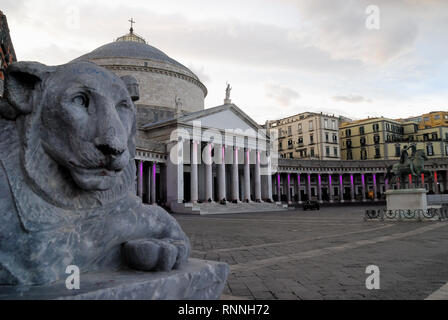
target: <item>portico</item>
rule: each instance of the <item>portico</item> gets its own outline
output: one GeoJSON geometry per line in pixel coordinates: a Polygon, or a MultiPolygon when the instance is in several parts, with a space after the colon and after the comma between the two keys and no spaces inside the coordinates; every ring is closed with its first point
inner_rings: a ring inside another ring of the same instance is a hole
{"type": "MultiPolygon", "coordinates": [[[[271,174],[271,163],[269,145],[269,138],[261,127],[246,115],[234,104],[226,104],[221,106],[167,120],[157,123],[144,126],[145,134],[153,137],[167,145],[166,158],[166,204],[175,212],[194,212],[198,204],[205,203],[220,205],[230,202],[235,203],[251,203],[272,202],[272,187],[265,177],[271,174]]],[[[137,174],[137,194],[142,197],[144,188],[144,174],[137,174]]],[[[137,162],[137,167],[140,171],[144,170],[141,162],[137,162]]]]}

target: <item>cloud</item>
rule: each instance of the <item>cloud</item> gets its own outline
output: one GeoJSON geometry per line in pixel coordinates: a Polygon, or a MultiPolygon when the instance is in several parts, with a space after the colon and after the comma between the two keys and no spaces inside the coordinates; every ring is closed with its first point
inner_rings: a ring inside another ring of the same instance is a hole
{"type": "Polygon", "coordinates": [[[198,66],[194,64],[189,64],[188,68],[199,78],[201,82],[206,83],[210,82],[211,80],[210,76],[205,72],[205,70],[204,66],[198,66]]]}
{"type": "Polygon", "coordinates": [[[295,91],[289,88],[277,85],[271,84],[267,84],[265,87],[265,91],[266,97],[267,97],[274,101],[281,106],[290,106],[292,102],[300,98],[300,94],[295,91]]]}
{"type": "Polygon", "coordinates": [[[208,103],[212,106],[222,103],[223,87],[227,80],[242,90],[235,92],[233,98],[250,116],[267,118],[279,111],[271,106],[283,106],[281,112],[289,112],[343,108],[344,111],[362,116],[370,111],[358,107],[360,103],[371,102],[369,108],[385,113],[392,112],[391,106],[408,104],[415,99],[414,107],[438,105],[446,101],[446,83],[448,42],[444,41],[448,27],[446,16],[448,1],[430,0],[263,0],[238,2],[234,0],[220,1],[209,1],[205,4],[173,0],[163,3],[150,0],[135,0],[129,3],[117,0],[63,0],[59,1],[39,0],[2,0],[2,9],[7,15],[16,52],[20,60],[37,60],[47,64],[59,64],[64,63],[107,43],[128,32],[128,18],[133,17],[137,23],[133,28],[150,43],[189,68],[209,87],[208,103]],[[366,6],[375,3],[380,9],[380,30],[365,29],[366,6]],[[78,7],[80,15],[79,28],[70,28],[68,9],[72,6],[78,7]],[[259,109],[262,103],[268,111],[260,115],[259,109]],[[241,9],[234,15],[230,14],[236,5],[241,9]],[[297,107],[298,98],[306,107],[297,107]],[[292,88],[300,88],[300,95],[292,88]]]}
{"type": "Polygon", "coordinates": [[[364,96],[352,95],[348,95],[346,96],[336,96],[332,97],[333,100],[338,102],[357,103],[369,102],[370,104],[372,101],[373,100],[363,97],[364,96]]]}

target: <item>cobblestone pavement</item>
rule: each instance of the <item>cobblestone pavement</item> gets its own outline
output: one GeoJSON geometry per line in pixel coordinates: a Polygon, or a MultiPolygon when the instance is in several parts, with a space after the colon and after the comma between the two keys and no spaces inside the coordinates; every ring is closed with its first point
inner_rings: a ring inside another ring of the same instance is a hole
{"type": "Polygon", "coordinates": [[[448,222],[395,222],[363,221],[363,207],[325,207],[318,211],[306,211],[298,210],[283,212],[198,216],[174,215],[189,236],[193,247],[192,257],[210,260],[225,261],[232,267],[224,295],[237,298],[254,299],[424,299],[448,282],[448,222]],[[380,270],[380,290],[366,290],[365,281],[369,275],[365,273],[368,265],[377,265],[380,270]]]}

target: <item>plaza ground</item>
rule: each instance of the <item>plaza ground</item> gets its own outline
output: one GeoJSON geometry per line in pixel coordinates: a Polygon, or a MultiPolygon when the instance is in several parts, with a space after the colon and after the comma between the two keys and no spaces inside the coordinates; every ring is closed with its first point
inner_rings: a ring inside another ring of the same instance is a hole
{"type": "Polygon", "coordinates": [[[186,215],[174,215],[190,238],[193,249],[192,256],[207,260],[226,261],[230,266],[230,273],[224,293],[225,299],[425,299],[448,282],[448,222],[394,222],[364,221],[364,207],[324,207],[319,211],[289,210],[285,212],[233,214],[200,216],[186,215]],[[380,290],[366,290],[365,281],[368,276],[365,272],[368,265],[377,265],[380,270],[380,290]]]}

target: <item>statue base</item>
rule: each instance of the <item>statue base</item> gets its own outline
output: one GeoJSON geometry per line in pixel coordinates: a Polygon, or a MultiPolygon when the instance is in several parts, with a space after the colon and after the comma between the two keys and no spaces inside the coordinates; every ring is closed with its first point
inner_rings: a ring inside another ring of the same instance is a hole
{"type": "Polygon", "coordinates": [[[417,188],[413,189],[406,189],[388,190],[385,192],[387,204],[387,211],[406,210],[423,210],[425,213],[428,209],[427,204],[426,189],[422,188],[417,188]]]}
{"type": "Polygon", "coordinates": [[[190,258],[188,264],[181,269],[168,272],[139,272],[129,270],[80,274],[80,290],[67,290],[64,279],[53,284],[44,286],[0,286],[0,300],[52,300],[57,299],[62,300],[157,300],[215,300],[220,298],[229,273],[229,266],[225,263],[200,260],[190,258]]]}

